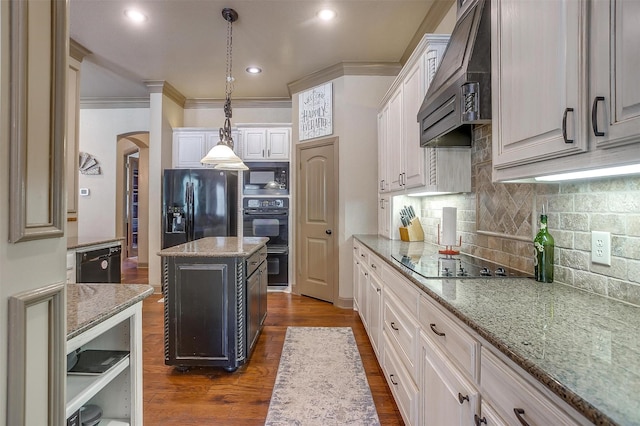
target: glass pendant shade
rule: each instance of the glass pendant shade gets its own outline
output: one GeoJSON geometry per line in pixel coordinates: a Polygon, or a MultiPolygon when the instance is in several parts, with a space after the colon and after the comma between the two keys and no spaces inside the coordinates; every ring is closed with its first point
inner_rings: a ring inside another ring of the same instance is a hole
{"type": "Polygon", "coordinates": [[[208,164],[237,163],[241,163],[242,161],[233,151],[229,146],[222,142],[220,142],[213,147],[201,161],[202,164],[208,164]]]}
{"type": "Polygon", "coordinates": [[[240,162],[234,163],[218,163],[218,164],[214,166],[214,169],[220,170],[239,171],[247,170],[249,169],[241,160],[240,162]]]}

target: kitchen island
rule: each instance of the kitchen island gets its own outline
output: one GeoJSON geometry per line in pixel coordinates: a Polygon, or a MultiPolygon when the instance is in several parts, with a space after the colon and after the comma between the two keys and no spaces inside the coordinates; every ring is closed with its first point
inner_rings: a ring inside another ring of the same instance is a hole
{"type": "Polygon", "coordinates": [[[66,419],[76,419],[81,407],[90,404],[97,405],[102,408],[103,418],[100,424],[138,425],[142,424],[142,300],[154,293],[150,285],[134,284],[104,284],[67,284],[66,288],[67,346],[67,369],[75,370],[85,355],[118,351],[126,355],[104,372],[88,374],[82,371],[68,373],[66,379],[66,419]]]}
{"type": "MultiPolygon", "coordinates": [[[[392,278],[397,277],[407,285],[401,291],[415,291],[421,300],[418,304],[407,298],[409,304],[414,303],[419,324],[425,318],[427,340],[437,342],[436,347],[444,347],[457,336],[446,333],[432,311],[441,312],[463,329],[466,341],[478,342],[468,346],[473,365],[458,364],[454,371],[470,371],[471,387],[481,400],[474,409],[480,420],[488,416],[492,404],[497,405],[510,397],[510,381],[499,382],[503,395],[492,394],[492,376],[496,377],[504,371],[516,371],[517,381],[522,379],[524,386],[534,388],[532,392],[550,396],[554,403],[549,405],[572,418],[571,424],[640,424],[640,308],[577,289],[560,283],[541,283],[529,278],[459,278],[427,279],[395,259],[404,256],[418,262],[421,256],[432,256],[439,248],[433,244],[395,241],[373,235],[355,235],[354,250],[362,247],[374,260],[367,263],[382,269],[379,287],[395,285],[392,278]]],[[[510,409],[513,416],[517,406],[510,409]]],[[[524,416],[533,415],[529,410],[524,416]]],[[[545,407],[543,415],[549,413],[545,407]]]]}
{"type": "Polygon", "coordinates": [[[182,371],[193,366],[207,366],[222,367],[231,372],[247,361],[260,333],[267,312],[266,303],[267,283],[266,238],[208,237],[167,248],[159,252],[163,262],[163,289],[165,316],[165,364],[175,366],[182,371]]]}

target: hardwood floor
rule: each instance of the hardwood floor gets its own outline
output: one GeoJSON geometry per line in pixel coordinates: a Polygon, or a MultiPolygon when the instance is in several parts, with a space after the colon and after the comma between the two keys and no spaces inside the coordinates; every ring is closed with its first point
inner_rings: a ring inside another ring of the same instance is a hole
{"type": "MultiPolygon", "coordinates": [[[[164,364],[163,339],[163,304],[158,302],[160,295],[156,293],[143,302],[144,425],[263,425],[266,417],[278,367],[287,326],[351,326],[356,339],[378,414],[382,425],[403,425],[402,420],[359,317],[355,311],[336,308],[330,304],[310,298],[283,293],[268,293],[268,314],[264,328],[249,362],[232,374],[218,368],[194,368],[184,373],[164,364]]],[[[137,277],[135,271],[123,269],[123,282],[140,282],[143,278],[137,277]]]]}

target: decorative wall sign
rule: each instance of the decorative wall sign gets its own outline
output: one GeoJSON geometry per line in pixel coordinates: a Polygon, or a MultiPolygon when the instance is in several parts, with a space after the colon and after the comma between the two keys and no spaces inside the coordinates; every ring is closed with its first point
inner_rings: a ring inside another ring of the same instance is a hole
{"type": "Polygon", "coordinates": [[[299,141],[330,135],[333,133],[332,125],[332,83],[330,82],[323,85],[315,87],[299,94],[299,141]]]}
{"type": "Polygon", "coordinates": [[[101,169],[97,160],[92,155],[87,153],[81,152],[79,155],[79,169],[80,173],[87,175],[101,175],[101,169]]]}

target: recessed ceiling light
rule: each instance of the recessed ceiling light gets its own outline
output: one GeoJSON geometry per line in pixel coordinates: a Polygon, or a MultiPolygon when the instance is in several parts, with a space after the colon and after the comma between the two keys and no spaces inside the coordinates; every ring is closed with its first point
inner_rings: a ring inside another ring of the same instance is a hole
{"type": "Polygon", "coordinates": [[[251,66],[247,68],[246,67],[246,72],[252,74],[258,74],[262,72],[262,69],[256,66],[251,66]]]}
{"type": "Polygon", "coordinates": [[[334,19],[337,15],[335,11],[330,9],[323,9],[318,12],[317,15],[320,19],[327,21],[334,19]]]}
{"type": "Polygon", "coordinates": [[[147,16],[145,15],[141,12],[137,10],[131,9],[126,9],[124,13],[129,19],[137,23],[139,23],[143,22],[147,20],[147,16]]]}

